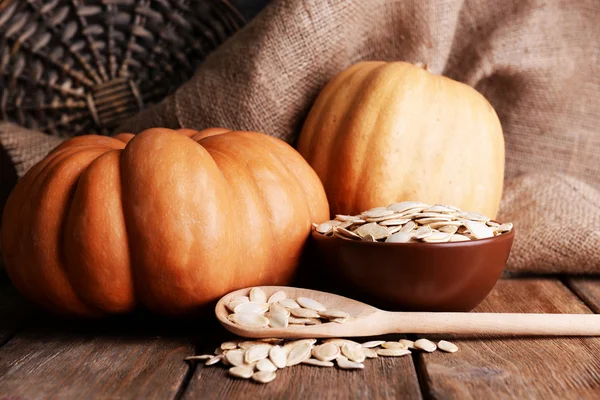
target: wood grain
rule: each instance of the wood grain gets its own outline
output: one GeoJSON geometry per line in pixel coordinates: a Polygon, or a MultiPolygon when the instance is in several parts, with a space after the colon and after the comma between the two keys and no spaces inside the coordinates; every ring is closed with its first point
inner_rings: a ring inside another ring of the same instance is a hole
{"type": "MultiPolygon", "coordinates": [[[[183,398],[188,399],[222,399],[226,398],[245,399],[345,399],[418,399],[422,398],[412,359],[408,356],[400,358],[384,358],[365,360],[365,369],[352,371],[341,370],[336,367],[328,368],[300,365],[277,371],[277,378],[269,384],[261,384],[229,377],[226,368],[221,366],[206,367],[201,364],[196,368],[183,398]]],[[[211,352],[216,342],[204,347],[200,347],[201,351],[211,352]]],[[[383,339],[398,340],[402,335],[385,335],[383,339]]],[[[361,341],[367,339],[359,338],[354,340],[361,341]]]]}
{"type": "Polygon", "coordinates": [[[591,309],[596,313],[600,313],[600,277],[579,277],[575,278],[567,278],[566,283],[573,292],[591,309]]]}
{"type": "Polygon", "coordinates": [[[165,321],[149,323],[144,322],[145,317],[131,317],[107,321],[68,321],[52,317],[45,317],[36,321],[29,327],[21,331],[0,349],[0,393],[9,398],[49,398],[72,399],[115,398],[165,399],[175,397],[189,369],[183,358],[194,353],[192,344],[185,338],[164,336],[160,329],[170,323],[165,321]]]}
{"type": "MultiPolygon", "coordinates": [[[[600,338],[509,338],[491,339],[481,335],[476,337],[452,339],[461,349],[455,354],[436,353],[419,355],[416,360],[425,397],[438,398],[485,399],[528,398],[597,398],[600,394],[600,338]]],[[[490,295],[476,310],[482,312],[537,312],[560,313],[591,313],[588,308],[557,279],[514,279],[510,280],[500,280],[490,295]]]]}
{"type": "Polygon", "coordinates": [[[4,345],[17,331],[24,323],[26,319],[34,309],[32,305],[23,298],[11,285],[3,271],[0,270],[0,346],[4,345]]]}

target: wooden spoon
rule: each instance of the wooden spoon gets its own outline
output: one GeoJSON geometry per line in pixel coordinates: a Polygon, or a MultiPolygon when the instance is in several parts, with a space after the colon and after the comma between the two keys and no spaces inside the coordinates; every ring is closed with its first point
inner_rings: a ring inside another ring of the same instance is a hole
{"type": "Polygon", "coordinates": [[[600,336],[600,315],[588,314],[535,314],[513,313],[392,312],[384,311],[358,301],[334,294],[313,290],[290,287],[262,286],[261,289],[269,296],[273,293],[280,290],[285,292],[289,298],[307,297],[316,300],[329,309],[344,310],[352,316],[343,324],[333,322],[307,326],[297,325],[290,325],[286,328],[250,327],[235,324],[228,320],[229,311],[225,306],[232,298],[248,295],[249,288],[238,290],[228,294],[219,300],[215,310],[217,318],[226,329],[239,336],[251,338],[312,338],[373,336],[392,333],[439,334],[484,334],[507,335],[580,336],[600,336]]]}

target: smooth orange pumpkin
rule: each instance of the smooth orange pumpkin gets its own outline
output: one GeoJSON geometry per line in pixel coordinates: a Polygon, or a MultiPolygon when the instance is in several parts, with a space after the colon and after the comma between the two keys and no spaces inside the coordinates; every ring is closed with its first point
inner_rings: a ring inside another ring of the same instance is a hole
{"type": "Polygon", "coordinates": [[[504,141],[500,122],[493,108],[486,99],[473,88],[445,77],[432,74],[420,67],[405,62],[361,62],[344,71],[330,81],[320,93],[305,122],[298,143],[298,150],[317,172],[326,190],[332,213],[355,214],[367,209],[406,200],[451,204],[470,211],[479,211],[492,218],[496,216],[502,193],[504,170],[504,141]]]}
{"type": "Polygon", "coordinates": [[[123,134],[116,137],[82,136],[66,141],[30,170],[12,192],[3,213],[2,244],[7,272],[17,288],[31,299],[57,312],[88,316],[127,312],[139,305],[164,314],[173,315],[194,312],[232,290],[242,287],[265,284],[288,284],[296,269],[303,246],[310,232],[311,222],[325,220],[329,212],[324,190],[316,174],[294,149],[280,140],[258,133],[212,129],[199,132],[189,130],[175,131],[157,128],[144,131],[138,135],[123,134]]]}

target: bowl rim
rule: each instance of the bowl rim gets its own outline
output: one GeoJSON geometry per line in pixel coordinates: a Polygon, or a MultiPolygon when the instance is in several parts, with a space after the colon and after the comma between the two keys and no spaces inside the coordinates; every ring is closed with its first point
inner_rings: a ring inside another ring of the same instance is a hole
{"type": "Polygon", "coordinates": [[[357,245],[373,246],[402,247],[408,248],[413,247],[424,247],[431,246],[448,248],[449,247],[464,247],[475,246],[480,244],[484,245],[495,241],[506,240],[513,240],[515,233],[514,225],[511,231],[489,238],[472,240],[468,241],[454,242],[430,243],[426,242],[408,243],[373,242],[358,240],[352,240],[336,239],[333,235],[329,236],[317,232],[315,228],[311,228],[311,236],[316,240],[335,240],[341,243],[353,243],[357,245]]]}

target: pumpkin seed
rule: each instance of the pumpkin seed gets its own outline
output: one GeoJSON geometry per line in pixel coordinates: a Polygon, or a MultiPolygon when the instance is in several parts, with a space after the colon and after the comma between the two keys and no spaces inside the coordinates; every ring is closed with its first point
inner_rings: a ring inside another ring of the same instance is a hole
{"type": "Polygon", "coordinates": [[[258,339],[258,342],[260,342],[272,344],[277,344],[283,342],[284,339],[276,338],[264,338],[262,339],[258,339]]]}
{"type": "Polygon", "coordinates": [[[279,313],[283,314],[287,317],[291,316],[290,315],[290,311],[287,308],[282,305],[278,303],[270,303],[269,308],[269,312],[274,313],[279,313]]]}
{"type": "Polygon", "coordinates": [[[209,359],[205,362],[205,365],[208,366],[213,365],[219,362],[223,359],[223,355],[221,354],[222,355],[217,355],[209,359]]]}
{"type": "Polygon", "coordinates": [[[373,235],[369,234],[361,238],[361,241],[370,242],[375,242],[377,241],[373,235]]]}
{"type": "Polygon", "coordinates": [[[340,348],[336,345],[332,343],[325,343],[312,348],[312,356],[319,360],[324,361],[330,361],[335,360],[339,355],[340,357],[341,352],[340,348]]]}
{"type": "Polygon", "coordinates": [[[427,339],[418,339],[418,340],[414,342],[414,348],[422,350],[428,352],[434,352],[437,348],[436,344],[427,339]]]}
{"type": "Polygon", "coordinates": [[[303,325],[311,323],[312,319],[310,318],[299,318],[291,316],[288,319],[288,323],[290,324],[299,325],[303,325]]]}
{"type": "Polygon", "coordinates": [[[228,370],[229,374],[233,376],[234,377],[244,379],[248,379],[252,377],[254,373],[253,369],[247,366],[234,366],[228,370]]]}
{"type": "Polygon", "coordinates": [[[277,291],[274,293],[269,297],[267,302],[270,303],[277,303],[287,298],[287,294],[283,291],[277,291]]]}
{"type": "Polygon", "coordinates": [[[416,242],[435,243],[455,242],[493,237],[511,231],[513,227],[512,223],[500,224],[477,212],[464,212],[454,206],[442,204],[429,205],[417,202],[401,202],[393,204],[388,207],[377,207],[366,211],[356,216],[338,215],[335,220],[319,224],[314,224],[316,231],[329,235],[346,240],[358,240],[370,242],[412,243],[416,242]],[[412,235],[400,234],[401,233],[412,233],[412,235]]]}
{"type": "Polygon", "coordinates": [[[301,308],[291,308],[290,311],[291,315],[298,318],[319,318],[319,315],[317,311],[309,309],[301,308]]]}
{"type": "Polygon", "coordinates": [[[246,303],[250,301],[248,297],[246,296],[240,296],[242,297],[237,297],[229,302],[226,306],[231,312],[235,312],[235,308],[239,305],[243,303],[246,303]]]}
{"type": "Polygon", "coordinates": [[[287,358],[287,366],[291,366],[296,365],[309,358],[310,358],[312,349],[312,345],[308,343],[301,343],[293,347],[287,358]]]}
{"type": "Polygon", "coordinates": [[[400,231],[401,232],[411,232],[416,227],[416,223],[414,221],[410,221],[405,225],[404,225],[400,231]]]}
{"type": "Polygon", "coordinates": [[[296,302],[295,300],[287,298],[287,299],[282,300],[278,303],[289,309],[297,308],[301,308],[300,307],[296,302]]]}
{"type": "Polygon", "coordinates": [[[285,351],[279,346],[278,345],[272,347],[269,352],[269,358],[276,367],[282,369],[280,368],[285,368],[287,363],[287,355],[285,351]]]}
{"type": "Polygon", "coordinates": [[[406,339],[400,339],[399,342],[404,344],[408,349],[415,349],[414,345],[414,341],[413,341],[406,339]]]}
{"type": "Polygon", "coordinates": [[[229,341],[221,344],[220,348],[223,350],[233,350],[238,348],[239,341],[229,341]]]}
{"type": "Polygon", "coordinates": [[[457,232],[458,228],[457,226],[451,225],[446,225],[439,228],[438,227],[438,231],[446,233],[453,234],[457,232]]]}
{"type": "Polygon", "coordinates": [[[452,235],[452,234],[437,231],[433,231],[430,235],[424,238],[423,239],[424,242],[431,243],[436,243],[445,242],[449,241],[452,235]]]}
{"type": "Polygon", "coordinates": [[[257,287],[255,287],[250,290],[249,297],[250,301],[253,302],[262,303],[266,303],[267,301],[267,297],[265,292],[261,289],[257,287]]]}
{"type": "Polygon", "coordinates": [[[354,232],[363,238],[368,235],[372,236],[376,240],[381,239],[388,236],[388,231],[384,226],[379,225],[375,222],[371,222],[361,226],[357,228],[354,232]]]}
{"type": "Polygon", "coordinates": [[[453,343],[443,340],[442,340],[438,342],[437,347],[444,352],[453,353],[458,351],[458,346],[457,346],[453,343]]]}
{"type": "Polygon", "coordinates": [[[380,225],[387,226],[392,226],[403,225],[409,222],[411,220],[407,219],[400,219],[396,218],[394,219],[390,219],[381,221],[380,224],[380,225]]]}
{"type": "Polygon", "coordinates": [[[361,215],[368,218],[376,218],[394,214],[395,213],[394,211],[384,207],[377,207],[364,212],[361,215]]]}
{"type": "Polygon", "coordinates": [[[386,348],[382,349],[379,349],[376,351],[379,356],[390,357],[398,357],[411,354],[410,350],[409,350],[405,348],[404,349],[398,348],[386,348]]]}
{"type": "Polygon", "coordinates": [[[255,302],[251,301],[251,302],[242,303],[237,306],[234,311],[236,313],[252,313],[263,314],[269,310],[269,304],[265,302],[264,303],[260,302],[255,302]]]}
{"type": "Polygon", "coordinates": [[[385,342],[380,346],[387,349],[406,349],[407,347],[404,343],[400,342],[393,342],[389,341],[391,342],[385,342]]]}
{"type": "Polygon", "coordinates": [[[276,378],[276,373],[272,371],[258,371],[253,374],[252,377],[253,380],[260,383],[268,383],[272,381],[276,378]]]}
{"type": "Polygon", "coordinates": [[[362,238],[361,237],[355,233],[345,228],[337,227],[336,226],[334,233],[334,235],[338,236],[342,236],[344,238],[354,239],[358,240],[362,238]]]}
{"type": "Polygon", "coordinates": [[[378,340],[374,341],[369,341],[361,344],[362,347],[365,348],[371,348],[381,346],[381,345],[386,342],[381,340],[378,340]]]}
{"type": "Polygon", "coordinates": [[[378,355],[375,349],[373,348],[363,348],[363,353],[364,353],[366,358],[378,358],[378,355]]]}
{"type": "Polygon", "coordinates": [[[237,313],[231,314],[227,317],[230,321],[236,324],[249,327],[264,327],[268,326],[269,322],[267,318],[262,315],[256,313],[250,312],[244,313],[237,313]]]}
{"type": "Polygon", "coordinates": [[[275,371],[279,368],[276,367],[273,362],[267,358],[263,359],[259,360],[256,365],[256,369],[260,371],[275,371]]]}
{"type": "Polygon", "coordinates": [[[409,232],[404,232],[400,231],[388,237],[385,241],[385,242],[390,243],[405,243],[409,242],[412,238],[413,234],[409,232]]]}
{"type": "Polygon", "coordinates": [[[365,354],[361,345],[351,345],[347,344],[342,345],[341,351],[344,356],[350,360],[356,362],[363,362],[366,358],[365,354]]]}
{"type": "Polygon", "coordinates": [[[264,317],[267,317],[269,321],[269,326],[273,328],[285,328],[288,326],[289,322],[289,318],[286,314],[277,312],[267,312],[264,317]]]}
{"type": "Polygon", "coordinates": [[[403,212],[409,210],[416,209],[418,208],[425,209],[429,207],[429,205],[423,203],[411,201],[403,201],[405,202],[394,203],[387,208],[395,212],[403,212]]]}
{"type": "Polygon", "coordinates": [[[326,309],[327,308],[317,301],[310,298],[302,297],[300,297],[296,299],[296,301],[300,306],[306,309],[308,309],[316,311],[325,311],[326,309]]]}
{"type": "Polygon", "coordinates": [[[480,239],[489,238],[494,236],[494,229],[481,222],[469,221],[465,221],[465,225],[467,228],[475,238],[480,239]]]}
{"type": "Polygon", "coordinates": [[[253,340],[251,341],[244,341],[239,343],[238,346],[239,348],[243,350],[247,350],[251,347],[265,343],[262,341],[257,340],[253,340]]]}
{"type": "Polygon", "coordinates": [[[214,357],[213,355],[198,355],[196,356],[189,356],[184,359],[185,361],[202,360],[206,360],[210,359],[214,357]]]}
{"type": "Polygon", "coordinates": [[[306,321],[303,323],[306,325],[315,325],[322,324],[321,320],[316,318],[306,318],[306,321]]]}
{"type": "Polygon", "coordinates": [[[246,351],[239,349],[238,350],[234,350],[230,351],[225,354],[225,358],[230,365],[235,366],[242,366],[248,363],[245,360],[245,355],[246,351]]]}
{"type": "Polygon", "coordinates": [[[339,368],[346,369],[363,369],[365,365],[359,362],[355,362],[348,360],[348,358],[344,356],[339,356],[336,360],[337,363],[339,368]]]}
{"type": "Polygon", "coordinates": [[[310,358],[302,361],[302,364],[313,365],[311,366],[329,367],[333,367],[334,363],[330,361],[324,361],[313,358],[310,358]]]}
{"type": "Polygon", "coordinates": [[[244,362],[248,364],[267,358],[269,354],[270,350],[273,346],[269,344],[265,343],[261,343],[261,344],[253,346],[247,350],[244,354],[244,362]]]}
{"type": "Polygon", "coordinates": [[[335,318],[349,318],[350,315],[346,312],[341,310],[327,309],[328,310],[320,311],[319,314],[322,318],[332,319],[335,318]]]}
{"type": "Polygon", "coordinates": [[[470,241],[471,240],[469,237],[459,234],[456,234],[452,235],[449,241],[452,242],[470,241]]]}
{"type": "Polygon", "coordinates": [[[332,233],[334,225],[333,225],[330,221],[319,224],[316,228],[316,231],[322,234],[328,234],[332,233]]]}
{"type": "Polygon", "coordinates": [[[429,226],[422,226],[417,229],[414,233],[414,238],[417,239],[423,239],[431,235],[433,232],[432,228],[429,226]]]}

